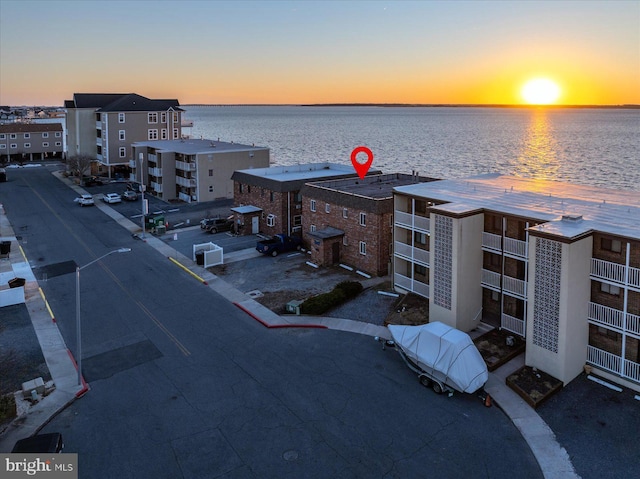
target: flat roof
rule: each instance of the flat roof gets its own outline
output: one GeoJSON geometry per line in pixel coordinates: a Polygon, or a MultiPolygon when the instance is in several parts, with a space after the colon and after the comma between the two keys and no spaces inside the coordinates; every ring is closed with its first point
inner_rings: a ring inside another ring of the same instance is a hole
{"type": "MultiPolygon", "coordinates": [[[[301,164],[286,166],[275,166],[264,168],[237,170],[240,173],[257,177],[267,178],[272,181],[285,182],[302,180],[307,181],[311,181],[338,175],[357,175],[352,165],[337,164],[326,162],[320,163],[315,163],[301,164]]],[[[375,169],[370,172],[380,171],[375,169]]]]}
{"type": "Polygon", "coordinates": [[[439,201],[447,202],[447,204],[435,206],[433,210],[461,214],[484,210],[500,212],[505,214],[541,220],[548,222],[531,228],[531,230],[566,237],[575,237],[590,231],[597,231],[634,238],[640,238],[640,193],[629,190],[615,190],[540,179],[533,179],[494,174],[488,174],[464,179],[446,180],[396,187],[394,192],[439,201]]]}
{"type": "Polygon", "coordinates": [[[343,193],[351,194],[373,199],[379,199],[392,198],[394,188],[406,185],[415,184],[419,182],[432,181],[435,179],[400,173],[393,173],[391,174],[382,174],[366,176],[363,180],[358,177],[345,179],[331,180],[309,183],[309,187],[323,188],[337,191],[343,193]]]}
{"type": "Polygon", "coordinates": [[[269,150],[265,147],[259,147],[230,142],[224,142],[206,139],[181,139],[177,140],[154,140],[138,142],[134,142],[132,146],[137,147],[149,147],[160,151],[173,152],[190,155],[239,151],[262,150],[269,150]]]}
{"type": "Polygon", "coordinates": [[[244,206],[232,207],[231,210],[240,214],[246,214],[258,212],[261,212],[262,210],[261,208],[251,205],[246,205],[244,206]]]}

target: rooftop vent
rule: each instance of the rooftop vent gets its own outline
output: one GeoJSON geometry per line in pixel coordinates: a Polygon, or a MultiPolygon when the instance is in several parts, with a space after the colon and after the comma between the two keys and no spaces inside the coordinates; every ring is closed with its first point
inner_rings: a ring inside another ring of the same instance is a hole
{"type": "Polygon", "coordinates": [[[563,215],[562,217],[562,221],[571,222],[572,222],[576,223],[582,221],[583,218],[582,215],[576,214],[569,214],[567,215],[563,215]]]}

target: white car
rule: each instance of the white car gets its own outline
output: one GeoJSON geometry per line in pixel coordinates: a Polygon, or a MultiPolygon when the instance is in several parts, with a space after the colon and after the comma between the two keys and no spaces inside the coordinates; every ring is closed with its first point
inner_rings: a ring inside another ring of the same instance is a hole
{"type": "Polygon", "coordinates": [[[120,195],[116,193],[108,193],[103,196],[103,198],[104,202],[112,204],[113,203],[119,203],[123,200],[122,199],[120,195]]]}
{"type": "Polygon", "coordinates": [[[89,206],[94,205],[94,201],[92,195],[86,194],[82,194],[82,195],[74,200],[76,202],[81,206],[89,206]]]}

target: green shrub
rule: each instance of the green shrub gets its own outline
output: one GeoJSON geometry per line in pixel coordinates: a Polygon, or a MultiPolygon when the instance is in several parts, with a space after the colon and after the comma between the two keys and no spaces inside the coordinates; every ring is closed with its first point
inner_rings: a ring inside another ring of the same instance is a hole
{"type": "Polygon", "coordinates": [[[340,283],[330,292],[317,295],[304,301],[301,306],[301,311],[303,314],[316,315],[320,315],[349,299],[353,298],[359,294],[363,288],[361,283],[352,281],[345,281],[340,283]]]}

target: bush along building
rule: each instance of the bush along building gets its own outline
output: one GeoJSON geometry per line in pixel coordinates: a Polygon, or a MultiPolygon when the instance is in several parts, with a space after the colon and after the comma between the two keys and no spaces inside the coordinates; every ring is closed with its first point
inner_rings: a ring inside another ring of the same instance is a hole
{"type": "Polygon", "coordinates": [[[393,281],[397,291],[410,291],[429,299],[430,320],[443,322],[464,331],[474,329],[481,320],[524,337],[526,341],[526,365],[538,368],[567,383],[576,377],[586,365],[592,366],[598,375],[640,391],[640,200],[637,192],[617,191],[557,182],[495,175],[484,176],[397,187],[394,191],[394,226],[393,281]]]}
{"type": "MultiPolygon", "coordinates": [[[[240,234],[254,234],[261,233],[271,236],[277,234],[302,235],[302,218],[303,214],[301,189],[306,182],[317,180],[343,178],[355,178],[356,174],[352,166],[324,162],[263,168],[243,169],[234,172],[232,176],[234,204],[233,211],[240,234]]],[[[369,174],[380,174],[379,170],[372,169],[369,174]]]]}
{"type": "Polygon", "coordinates": [[[302,189],[302,223],[303,237],[311,252],[311,261],[322,266],[327,266],[341,263],[370,275],[385,275],[390,273],[391,265],[390,261],[393,254],[392,239],[393,211],[393,187],[432,181],[435,179],[400,173],[368,175],[363,179],[355,178],[307,183],[302,189]]]}

